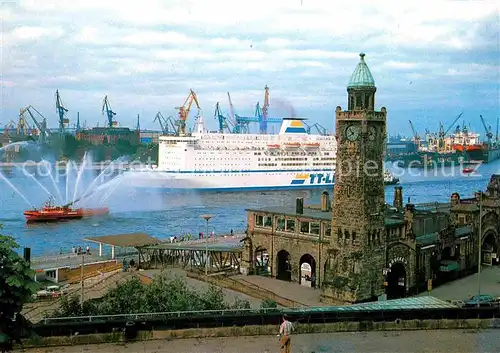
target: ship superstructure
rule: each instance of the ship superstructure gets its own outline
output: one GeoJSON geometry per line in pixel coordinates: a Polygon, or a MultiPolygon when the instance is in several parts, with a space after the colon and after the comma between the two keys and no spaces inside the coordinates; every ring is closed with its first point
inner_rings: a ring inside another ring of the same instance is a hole
{"type": "Polygon", "coordinates": [[[336,153],[336,141],[334,135],[317,135],[309,134],[303,120],[298,118],[284,118],[279,134],[241,134],[208,132],[204,126],[203,117],[198,116],[192,135],[180,136],[161,136],[159,140],[158,168],[151,173],[154,177],[148,182],[157,186],[175,189],[208,189],[212,190],[247,189],[280,189],[322,187],[333,185],[336,153]]]}

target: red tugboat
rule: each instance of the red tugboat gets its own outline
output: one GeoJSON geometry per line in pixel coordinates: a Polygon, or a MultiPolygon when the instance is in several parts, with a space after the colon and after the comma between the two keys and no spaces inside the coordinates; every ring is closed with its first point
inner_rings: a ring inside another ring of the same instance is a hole
{"type": "Polygon", "coordinates": [[[74,209],[70,207],[72,203],[62,206],[54,206],[51,199],[45,203],[42,209],[38,210],[39,209],[28,210],[24,212],[27,223],[44,222],[57,222],[75,219],[80,219],[87,217],[109,214],[109,210],[107,207],[93,208],[78,208],[74,209]]]}

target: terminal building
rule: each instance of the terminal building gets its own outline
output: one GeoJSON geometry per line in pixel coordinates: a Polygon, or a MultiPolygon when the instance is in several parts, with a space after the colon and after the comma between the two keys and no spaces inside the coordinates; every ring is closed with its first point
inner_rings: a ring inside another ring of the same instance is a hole
{"type": "Polygon", "coordinates": [[[247,209],[248,225],[241,265],[242,272],[250,274],[265,273],[275,278],[321,288],[324,303],[334,304],[362,302],[385,297],[389,299],[404,297],[471,273],[478,268],[480,242],[483,252],[481,263],[492,264],[496,262],[499,236],[500,192],[500,176],[493,176],[486,192],[478,194],[474,199],[461,199],[459,194],[452,194],[448,204],[413,205],[410,200],[404,205],[402,187],[396,188],[393,205],[386,205],[383,177],[383,163],[386,151],[386,108],[375,111],[375,83],[362,53],[347,88],[348,98],[348,110],[336,109],[337,171],[332,203],[327,192],[323,193],[320,206],[304,206],[302,198],[288,208],[247,209]],[[372,162],[370,173],[364,172],[368,162],[372,162]]]}

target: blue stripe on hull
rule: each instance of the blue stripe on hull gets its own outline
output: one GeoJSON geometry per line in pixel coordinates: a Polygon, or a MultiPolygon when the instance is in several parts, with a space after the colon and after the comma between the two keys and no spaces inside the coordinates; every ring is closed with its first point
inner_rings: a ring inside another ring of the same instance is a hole
{"type": "Polygon", "coordinates": [[[145,187],[139,186],[138,188],[146,190],[168,190],[172,192],[184,193],[191,192],[230,192],[239,191],[243,192],[248,191],[263,191],[286,190],[303,190],[318,189],[322,188],[326,189],[328,188],[332,188],[334,184],[320,184],[292,185],[281,186],[267,187],[245,187],[223,188],[196,188],[188,189],[161,187],[157,187],[159,188],[144,186],[145,187]]]}
{"type": "Polygon", "coordinates": [[[129,170],[125,172],[132,173],[151,173],[149,172],[172,174],[205,174],[238,173],[242,174],[247,173],[295,173],[318,172],[334,172],[334,169],[307,169],[285,170],[281,169],[273,170],[242,170],[206,171],[195,170],[183,171],[169,171],[154,169],[150,170],[129,170]]]}

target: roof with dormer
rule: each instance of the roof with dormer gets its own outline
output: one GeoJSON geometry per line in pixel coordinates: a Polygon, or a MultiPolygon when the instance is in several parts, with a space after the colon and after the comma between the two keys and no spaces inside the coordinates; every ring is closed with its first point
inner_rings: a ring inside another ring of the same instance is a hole
{"type": "Polygon", "coordinates": [[[360,53],[360,60],[349,81],[347,88],[366,87],[375,87],[375,82],[369,68],[364,59],[365,55],[364,53],[360,53]]]}

